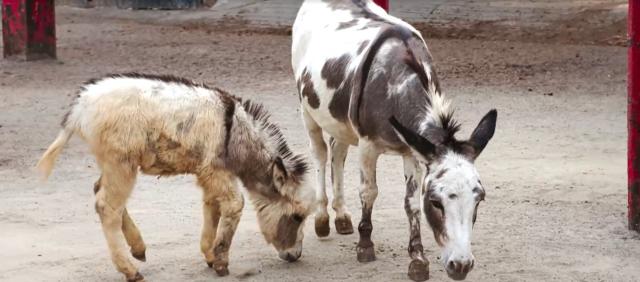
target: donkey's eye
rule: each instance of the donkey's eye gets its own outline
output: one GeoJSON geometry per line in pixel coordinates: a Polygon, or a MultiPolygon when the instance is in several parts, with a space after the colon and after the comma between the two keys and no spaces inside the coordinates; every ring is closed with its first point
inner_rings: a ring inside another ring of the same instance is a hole
{"type": "Polygon", "coordinates": [[[442,210],[440,211],[444,211],[444,209],[442,205],[439,201],[433,200],[430,201],[433,207],[434,206],[436,208],[442,210]]]}
{"type": "Polygon", "coordinates": [[[292,218],[293,220],[294,221],[300,223],[302,222],[304,218],[302,218],[304,217],[298,214],[293,214],[292,218]]]}

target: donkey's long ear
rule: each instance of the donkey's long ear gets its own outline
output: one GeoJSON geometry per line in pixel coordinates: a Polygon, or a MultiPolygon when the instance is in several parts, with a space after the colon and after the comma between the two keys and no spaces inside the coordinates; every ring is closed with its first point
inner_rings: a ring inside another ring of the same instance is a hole
{"type": "Polygon", "coordinates": [[[486,146],[494,134],[497,120],[497,109],[493,109],[487,113],[481,120],[471,135],[469,142],[474,149],[474,154],[473,159],[477,158],[486,146]]]}
{"type": "Polygon", "coordinates": [[[389,121],[396,132],[403,142],[409,146],[415,153],[416,157],[420,157],[420,160],[427,163],[431,160],[436,150],[436,146],[428,140],[417,133],[407,128],[400,123],[396,118],[392,116],[389,121]]]}
{"type": "Polygon", "coordinates": [[[287,180],[288,175],[282,159],[278,156],[274,161],[272,169],[272,176],[273,182],[275,186],[279,193],[280,193],[280,189],[283,187],[287,180]]]}

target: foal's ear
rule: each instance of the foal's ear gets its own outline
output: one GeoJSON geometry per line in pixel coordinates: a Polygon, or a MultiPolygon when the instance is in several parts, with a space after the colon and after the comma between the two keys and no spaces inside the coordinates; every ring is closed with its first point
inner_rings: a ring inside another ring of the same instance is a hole
{"type": "Polygon", "coordinates": [[[272,168],[272,176],[273,182],[278,190],[279,189],[286,183],[286,182],[288,175],[282,159],[278,156],[274,161],[272,168]]]}
{"type": "Polygon", "coordinates": [[[497,120],[497,109],[492,109],[483,117],[473,132],[468,142],[470,143],[474,150],[473,159],[477,158],[486,146],[494,134],[497,120]]]}
{"type": "Polygon", "coordinates": [[[436,146],[428,140],[412,130],[407,128],[400,123],[396,118],[392,116],[389,121],[396,132],[403,142],[409,146],[417,157],[424,163],[428,163],[432,158],[436,151],[436,146]]]}

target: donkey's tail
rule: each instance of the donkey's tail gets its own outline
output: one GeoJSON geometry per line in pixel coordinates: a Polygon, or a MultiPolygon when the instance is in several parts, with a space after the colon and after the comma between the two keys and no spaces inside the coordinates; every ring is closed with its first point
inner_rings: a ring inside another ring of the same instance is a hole
{"type": "Polygon", "coordinates": [[[52,144],[48,148],[39,161],[38,160],[37,167],[38,171],[42,174],[42,179],[45,180],[49,177],[54,166],[56,159],[61,152],[65,144],[69,141],[72,136],[74,132],[71,128],[64,128],[60,132],[58,136],[52,144]]]}

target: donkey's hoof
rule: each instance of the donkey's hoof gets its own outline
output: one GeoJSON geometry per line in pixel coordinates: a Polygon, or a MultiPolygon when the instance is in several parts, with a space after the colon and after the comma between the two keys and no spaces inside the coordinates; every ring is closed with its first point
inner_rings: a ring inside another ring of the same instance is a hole
{"type": "Polygon", "coordinates": [[[315,231],[317,236],[320,237],[326,237],[329,235],[330,231],[329,217],[319,216],[315,218],[315,231]]]}
{"type": "Polygon", "coordinates": [[[138,272],[136,272],[135,276],[132,278],[127,278],[127,282],[140,282],[144,281],[144,277],[138,272]]]}
{"type": "Polygon", "coordinates": [[[229,274],[228,266],[226,265],[218,265],[213,267],[218,276],[225,277],[223,276],[228,276],[229,274]]]}
{"type": "Polygon", "coordinates": [[[409,266],[408,275],[411,280],[416,281],[425,281],[429,279],[429,265],[427,261],[423,261],[418,259],[413,259],[409,266]]]}
{"type": "Polygon", "coordinates": [[[136,259],[142,262],[146,262],[146,251],[143,250],[142,252],[138,253],[132,252],[132,256],[136,259]]]}
{"type": "Polygon", "coordinates": [[[340,234],[344,235],[351,234],[354,232],[353,226],[351,220],[349,216],[345,215],[344,217],[338,218],[335,219],[335,225],[337,233],[340,234]]]}
{"type": "Polygon", "coordinates": [[[361,247],[357,246],[356,248],[357,254],[357,260],[362,263],[371,262],[376,260],[375,251],[373,247],[374,246],[366,247],[361,247]]]}

